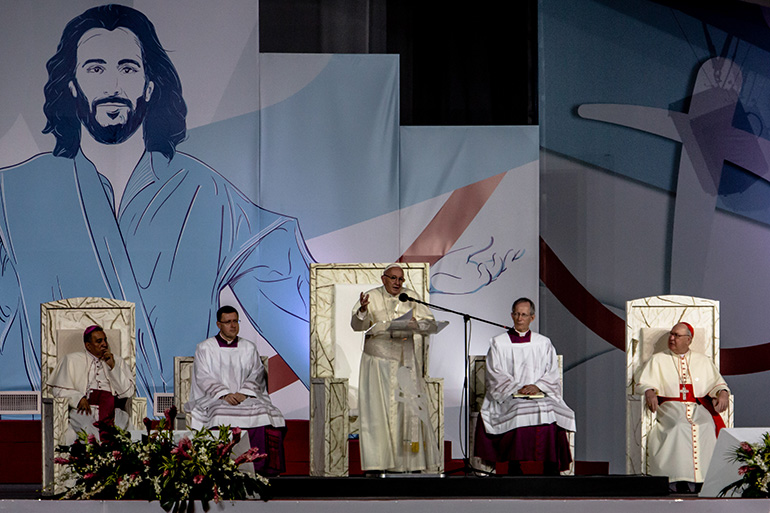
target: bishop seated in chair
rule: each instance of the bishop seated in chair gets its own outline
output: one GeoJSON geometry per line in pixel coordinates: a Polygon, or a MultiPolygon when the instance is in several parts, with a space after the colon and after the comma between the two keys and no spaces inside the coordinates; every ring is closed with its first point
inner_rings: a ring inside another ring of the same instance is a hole
{"type": "Polygon", "coordinates": [[[718,431],[725,425],[719,414],[727,408],[729,401],[729,389],[713,362],[706,355],[690,351],[694,331],[693,327],[684,321],[675,325],[670,331],[667,350],[654,354],[642,369],[637,380],[636,391],[644,395],[647,407],[658,415],[648,437],[648,462],[650,475],[668,476],[672,491],[683,493],[697,492],[704,480],[716,442],[718,431]]]}
{"type": "Polygon", "coordinates": [[[126,399],[134,395],[135,385],[130,368],[120,357],[116,357],[110,349],[106,334],[102,327],[94,325],[87,328],[83,335],[85,350],[66,354],[61,358],[48,383],[54,396],[68,399],[70,412],[69,419],[69,428],[65,436],[65,443],[70,444],[75,441],[77,432],[84,431],[89,434],[99,435],[93,424],[97,421],[106,421],[124,429],[128,429],[129,417],[125,410],[126,399]]]}

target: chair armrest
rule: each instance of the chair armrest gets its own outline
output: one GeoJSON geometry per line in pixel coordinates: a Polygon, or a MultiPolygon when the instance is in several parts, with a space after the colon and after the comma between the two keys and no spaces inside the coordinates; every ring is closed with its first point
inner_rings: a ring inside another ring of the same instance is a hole
{"type": "Polygon", "coordinates": [[[146,397],[136,396],[130,398],[127,402],[127,412],[129,416],[129,425],[131,429],[144,430],[144,425],[143,421],[147,414],[148,405],[146,397]]]}
{"type": "Polygon", "coordinates": [[[310,443],[310,476],[339,477],[348,475],[349,462],[348,455],[348,436],[350,432],[349,406],[348,399],[348,378],[339,378],[326,377],[322,378],[311,378],[310,395],[310,423],[309,427],[310,443]]]}
{"type": "Polygon", "coordinates": [[[435,438],[439,444],[439,449],[440,455],[438,468],[426,469],[430,471],[440,473],[444,471],[444,437],[445,433],[444,414],[444,393],[443,388],[444,382],[444,378],[425,378],[430,420],[433,428],[435,438]]]}
{"type": "Polygon", "coordinates": [[[641,470],[643,474],[648,474],[647,453],[647,446],[648,436],[656,419],[657,414],[652,412],[647,406],[646,401],[643,396],[640,402],[641,412],[640,436],[641,454],[641,470]]]}

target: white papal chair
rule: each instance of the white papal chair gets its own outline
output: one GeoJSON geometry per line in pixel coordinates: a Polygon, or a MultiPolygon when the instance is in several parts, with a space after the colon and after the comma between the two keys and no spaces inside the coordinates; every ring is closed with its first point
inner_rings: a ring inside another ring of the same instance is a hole
{"type": "MultiPolygon", "coordinates": [[[[628,474],[648,474],[647,441],[648,435],[655,421],[655,415],[649,411],[642,396],[635,390],[636,378],[644,365],[653,354],[666,349],[669,332],[674,325],[680,322],[687,322],[694,327],[694,334],[691,346],[692,351],[705,353],[719,369],[720,335],[719,301],[687,296],[667,295],[636,299],[626,302],[626,354],[627,358],[626,381],[626,470],[628,474]]],[[[733,427],[733,410],[734,398],[731,394],[728,409],[721,414],[727,427],[733,427]]]]}
{"type": "MultiPolygon", "coordinates": [[[[131,302],[104,298],[85,297],[65,299],[41,304],[41,358],[42,432],[43,493],[48,495],[62,493],[61,478],[64,468],[53,463],[57,447],[64,444],[69,420],[68,399],[54,397],[48,381],[60,358],[69,353],[84,350],[83,332],[86,327],[97,324],[103,327],[107,335],[112,352],[127,363],[135,380],[136,373],[135,344],[135,305],[131,302]]],[[[142,429],[147,410],[147,400],[143,397],[131,397],[126,406],[131,428],[142,429]]]]}

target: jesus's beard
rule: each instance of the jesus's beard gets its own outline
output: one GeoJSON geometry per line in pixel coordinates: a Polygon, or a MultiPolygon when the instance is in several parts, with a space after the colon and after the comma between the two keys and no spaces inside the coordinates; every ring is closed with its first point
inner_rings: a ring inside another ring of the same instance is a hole
{"type": "Polygon", "coordinates": [[[119,97],[104,98],[96,101],[94,105],[90,105],[78,87],[78,92],[76,101],[78,118],[96,141],[103,144],[120,144],[131,137],[143,123],[146,113],[147,106],[143,95],[137,99],[135,109],[130,101],[119,97]],[[125,122],[117,124],[104,126],[96,120],[96,107],[102,103],[121,103],[129,106],[125,122]]]}

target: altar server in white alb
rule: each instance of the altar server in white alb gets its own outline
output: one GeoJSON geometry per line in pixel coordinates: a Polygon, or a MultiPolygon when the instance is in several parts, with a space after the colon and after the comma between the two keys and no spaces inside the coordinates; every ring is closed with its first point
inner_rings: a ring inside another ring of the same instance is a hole
{"type": "Polygon", "coordinates": [[[381,278],[384,285],[361,295],[352,312],[351,325],[355,331],[367,331],[361,359],[359,381],[359,409],[361,462],[362,470],[370,474],[385,472],[406,472],[438,469],[440,453],[430,420],[423,369],[415,349],[415,340],[420,336],[394,337],[386,330],[391,321],[412,311],[412,327],[425,327],[435,322],[429,308],[412,301],[399,301],[401,293],[417,299],[417,293],[403,286],[405,280],[403,269],[396,263],[385,268],[381,278]]]}
{"type": "Polygon", "coordinates": [[[257,447],[261,453],[266,453],[269,457],[253,461],[256,472],[267,475],[276,475],[285,470],[283,443],[286,429],[283,415],[271,402],[267,389],[267,375],[254,342],[239,337],[239,313],[231,306],[223,306],[217,312],[217,326],[220,330],[218,334],[198,344],[195,354],[194,372],[189,401],[184,408],[191,413],[190,428],[216,428],[222,425],[247,429],[251,447],[257,447]]]}
{"type": "Polygon", "coordinates": [[[668,476],[674,490],[680,492],[698,491],[694,484],[702,484],[710,462],[719,429],[725,426],[719,414],[726,410],[729,402],[729,388],[714,364],[707,356],[689,349],[695,332],[690,324],[682,322],[675,325],[670,331],[667,350],[654,354],[642,369],[636,381],[636,392],[644,395],[647,406],[653,413],[657,412],[655,422],[648,436],[648,466],[650,475],[668,476]]]}
{"type": "Polygon", "coordinates": [[[133,396],[135,388],[133,377],[129,367],[121,358],[112,354],[105,331],[99,325],[92,325],[85,329],[83,336],[85,350],[64,355],[59,361],[55,370],[48,382],[54,396],[67,398],[69,403],[69,427],[65,436],[65,443],[70,444],[75,441],[77,432],[82,431],[95,435],[99,432],[93,425],[96,420],[114,424],[123,429],[128,429],[129,418],[125,410],[126,398],[133,396]]]}
{"type": "Polygon", "coordinates": [[[555,475],[568,469],[572,461],[567,432],[575,430],[575,413],[565,404],[560,391],[560,375],[556,351],[548,338],[528,329],[535,316],[535,305],[529,298],[520,298],[513,303],[511,313],[515,328],[493,338],[486,359],[486,393],[482,406],[481,419],[476,428],[475,455],[487,461],[508,461],[510,475],[522,474],[521,461],[542,461],[544,474],[555,475]]]}

